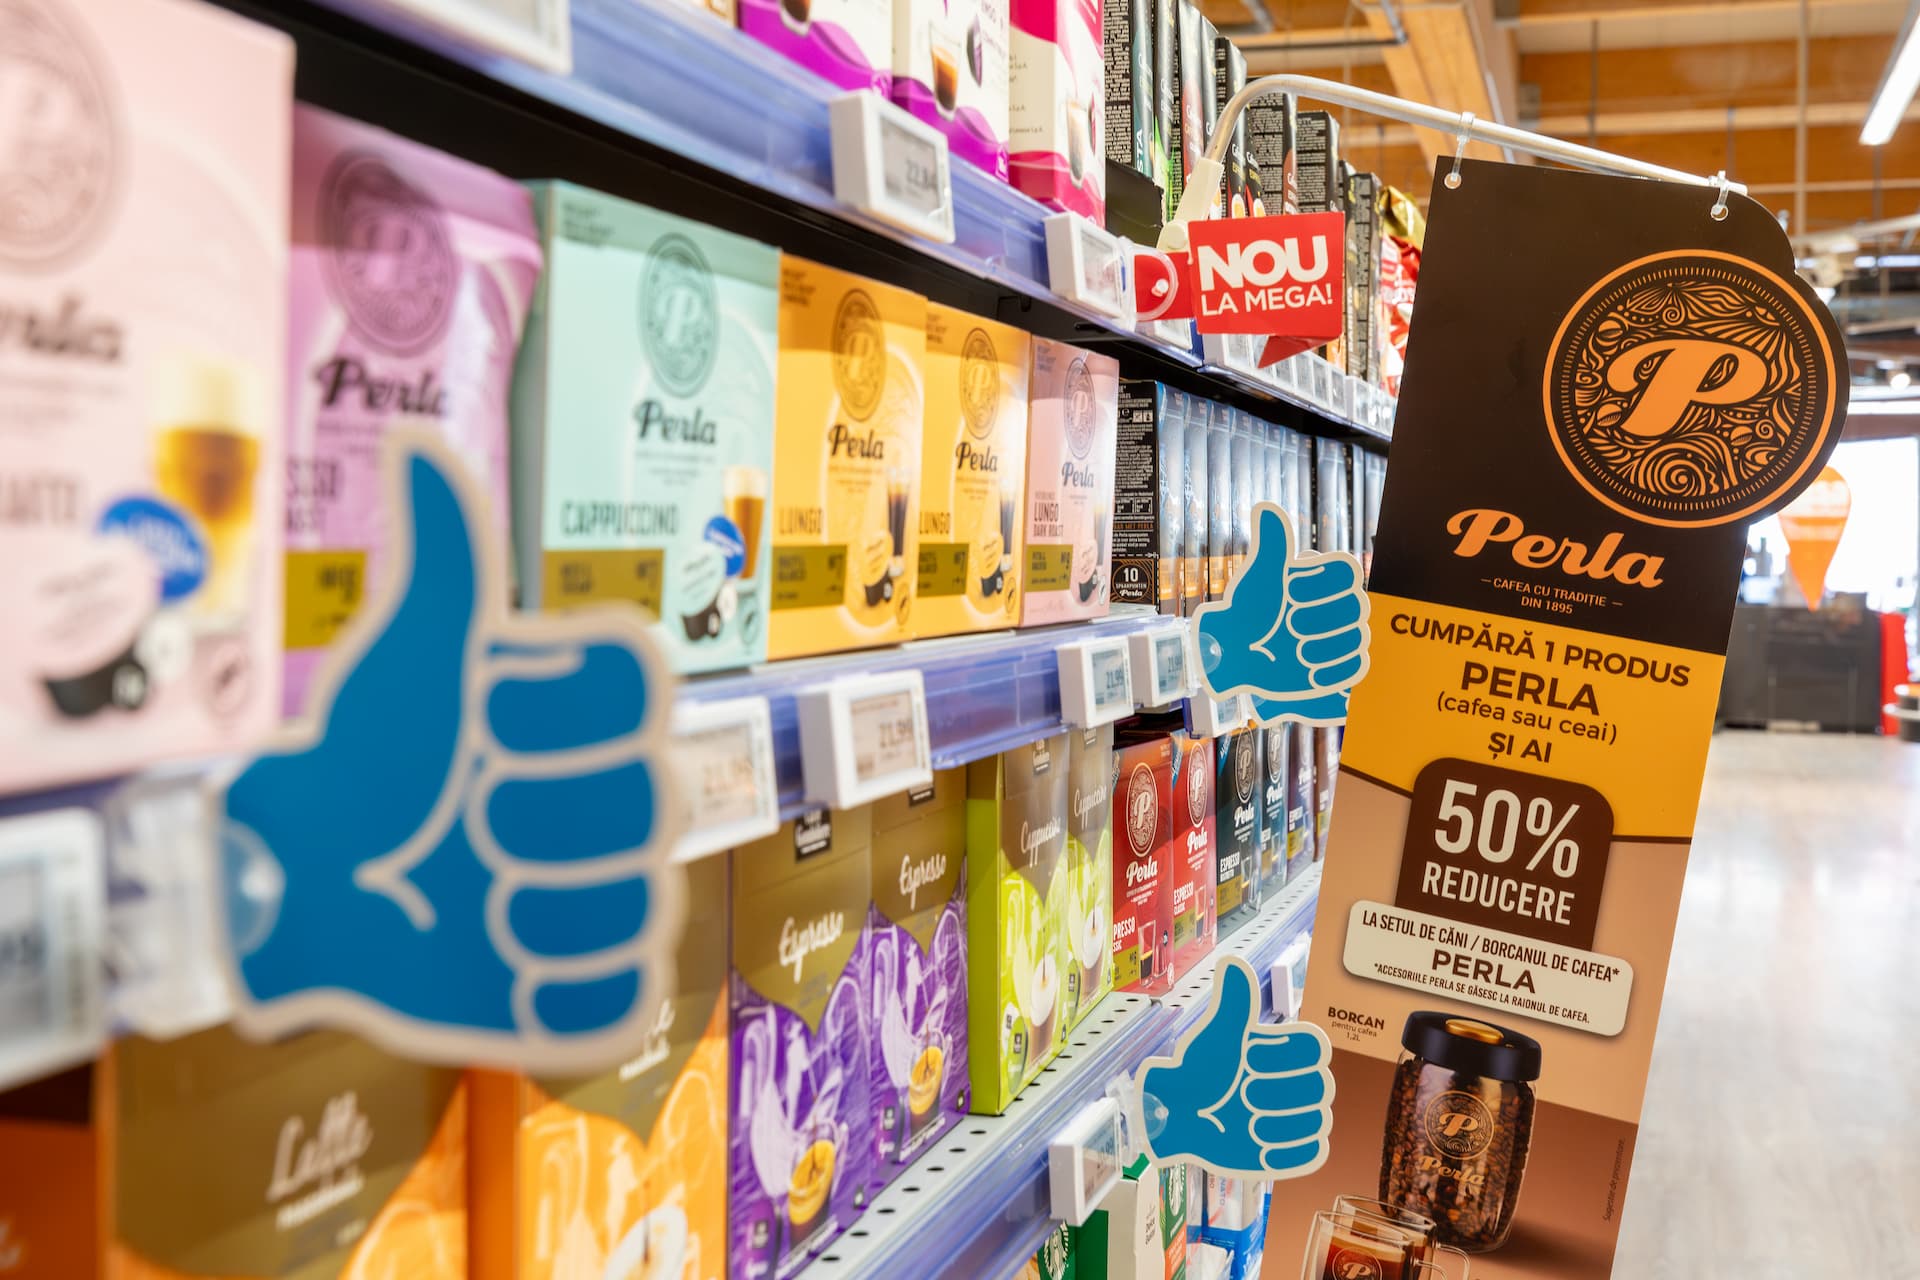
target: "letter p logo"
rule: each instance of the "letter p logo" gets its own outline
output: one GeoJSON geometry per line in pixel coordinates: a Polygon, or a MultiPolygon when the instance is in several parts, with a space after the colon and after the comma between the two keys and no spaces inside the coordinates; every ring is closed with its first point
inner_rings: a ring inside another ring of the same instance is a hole
{"type": "Polygon", "coordinates": [[[1728,406],[1754,399],[1766,389],[1767,371],[1763,358],[1744,347],[1711,339],[1669,338],[1640,343],[1624,350],[1608,365],[1607,378],[1610,389],[1625,394],[1641,391],[1620,430],[1642,438],[1660,437],[1675,428],[1690,405],[1728,406]]]}

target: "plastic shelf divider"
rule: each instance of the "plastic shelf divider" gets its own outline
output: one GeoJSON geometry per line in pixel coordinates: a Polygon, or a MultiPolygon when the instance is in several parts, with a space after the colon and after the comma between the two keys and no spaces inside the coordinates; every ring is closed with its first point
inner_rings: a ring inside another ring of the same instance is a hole
{"type": "Polygon", "coordinates": [[[781,814],[789,819],[804,808],[800,737],[794,695],[801,689],[842,676],[918,667],[924,679],[932,765],[937,769],[950,768],[1064,731],[1056,655],[1061,644],[1133,633],[1161,622],[1162,616],[1148,609],[1126,610],[1100,620],[914,642],[894,647],[767,664],[741,673],[686,681],[682,687],[682,698],[706,700],[755,695],[766,697],[770,706],[781,814]]]}

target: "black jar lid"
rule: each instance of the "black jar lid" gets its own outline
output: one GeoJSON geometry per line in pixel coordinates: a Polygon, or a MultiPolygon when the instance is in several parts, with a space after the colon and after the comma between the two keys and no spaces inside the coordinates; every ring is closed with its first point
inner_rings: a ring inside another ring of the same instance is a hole
{"type": "Polygon", "coordinates": [[[1417,1011],[1409,1015],[1402,1037],[1403,1046],[1417,1057],[1456,1073],[1512,1082],[1537,1080],[1541,1073],[1541,1046],[1533,1038],[1481,1020],[1441,1012],[1417,1011]]]}

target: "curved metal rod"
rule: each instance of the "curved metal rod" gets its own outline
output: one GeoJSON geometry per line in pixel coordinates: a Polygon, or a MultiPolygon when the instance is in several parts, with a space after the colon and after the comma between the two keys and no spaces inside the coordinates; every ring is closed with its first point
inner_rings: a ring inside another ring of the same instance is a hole
{"type": "MultiPolygon", "coordinates": [[[[1473,140],[1588,170],[1719,189],[1721,178],[1684,172],[1459,113],[1320,78],[1279,73],[1250,82],[1230,98],[1221,111],[1195,178],[1187,184],[1175,216],[1163,231],[1159,248],[1176,251],[1185,249],[1185,222],[1209,216],[1216,196],[1233,127],[1252,99],[1284,91],[1297,97],[1339,105],[1400,122],[1438,130],[1458,138],[1470,131],[1473,140]]],[[[1728,182],[1725,190],[1746,194],[1745,185],[1728,182]]]]}
{"type": "MultiPolygon", "coordinates": [[[[1345,106],[1397,121],[1457,135],[1469,124],[1474,141],[1501,146],[1582,169],[1717,188],[1716,177],[1696,175],[1477,118],[1468,113],[1453,112],[1336,82],[1305,76],[1278,74],[1251,81],[1227,102],[1205,153],[1210,160],[1224,160],[1232,124],[1253,98],[1276,92],[1291,92],[1298,96],[1345,106]]],[[[1746,193],[1744,185],[1728,183],[1728,190],[1746,193]]]]}

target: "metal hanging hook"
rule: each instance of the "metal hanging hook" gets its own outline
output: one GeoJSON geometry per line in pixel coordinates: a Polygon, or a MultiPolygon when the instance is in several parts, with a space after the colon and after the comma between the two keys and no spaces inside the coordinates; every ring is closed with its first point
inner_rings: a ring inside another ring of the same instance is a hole
{"type": "Polygon", "coordinates": [[[1462,114],[1459,129],[1456,134],[1456,147],[1451,171],[1444,180],[1444,185],[1449,189],[1457,189],[1461,184],[1461,168],[1465,150],[1470,140],[1476,119],[1475,114],[1469,111],[1462,114]]]}
{"type": "Polygon", "coordinates": [[[1724,169],[1717,172],[1714,179],[1718,194],[1716,201],[1709,211],[1709,216],[1716,222],[1725,220],[1729,216],[1728,200],[1730,184],[1724,169]]]}

